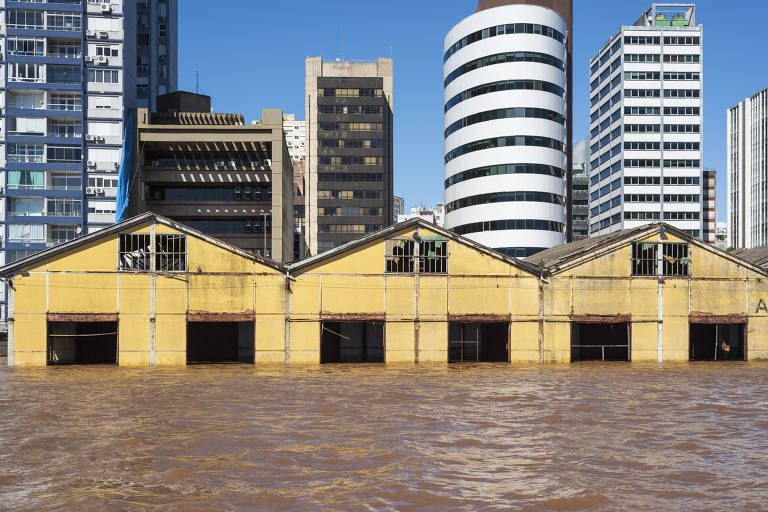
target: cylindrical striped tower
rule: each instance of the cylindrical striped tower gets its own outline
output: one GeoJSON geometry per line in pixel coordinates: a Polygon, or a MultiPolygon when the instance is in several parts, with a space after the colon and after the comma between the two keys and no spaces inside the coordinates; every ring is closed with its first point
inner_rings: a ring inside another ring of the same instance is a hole
{"type": "Polygon", "coordinates": [[[514,257],[527,257],[541,250],[566,242],[567,217],[566,200],[569,139],[567,20],[553,9],[535,5],[502,5],[480,10],[455,26],[445,38],[444,70],[445,150],[445,226],[460,234],[514,257]]]}

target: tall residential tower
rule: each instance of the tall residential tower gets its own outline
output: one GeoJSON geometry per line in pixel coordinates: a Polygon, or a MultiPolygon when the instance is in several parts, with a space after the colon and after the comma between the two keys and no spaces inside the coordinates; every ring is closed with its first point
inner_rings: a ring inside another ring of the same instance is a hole
{"type": "Polygon", "coordinates": [[[702,25],[695,26],[695,9],[693,4],[654,4],[633,25],[621,27],[590,62],[591,89],[590,130],[590,235],[597,235],[662,220],[697,237],[702,237],[702,31],[702,25]]]}
{"type": "MultiPolygon", "coordinates": [[[[0,266],[80,235],[97,230],[115,221],[117,184],[126,127],[126,113],[140,102],[141,98],[165,87],[176,89],[176,0],[114,0],[99,2],[88,0],[37,1],[31,2],[0,2],[0,49],[4,58],[0,66],[0,227],[3,245],[0,251],[0,266]],[[157,63],[158,73],[167,78],[143,80],[149,71],[138,64],[145,49],[147,55],[158,55],[148,60],[150,69],[157,63]],[[143,40],[144,25],[158,37],[143,40]]],[[[4,320],[4,297],[0,297],[1,316],[4,320]]]]}
{"type": "Polygon", "coordinates": [[[515,1],[483,0],[476,12],[451,29],[445,39],[444,55],[445,165],[445,226],[450,229],[511,256],[525,257],[566,241],[569,209],[566,205],[570,163],[570,26],[572,5],[570,1],[515,1]]]}
{"type": "Polygon", "coordinates": [[[768,87],[728,110],[727,121],[727,220],[728,246],[738,249],[768,245],[768,87]]]}

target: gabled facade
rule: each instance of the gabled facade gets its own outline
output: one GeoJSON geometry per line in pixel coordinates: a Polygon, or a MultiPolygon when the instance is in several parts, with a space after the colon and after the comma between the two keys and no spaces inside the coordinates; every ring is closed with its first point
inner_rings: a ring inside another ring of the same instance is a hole
{"type": "Polygon", "coordinates": [[[9,365],[91,364],[158,365],[221,362],[300,364],[334,363],[571,362],[586,360],[663,361],[768,359],[768,273],[764,268],[727,253],[665,224],[648,225],[553,248],[525,260],[516,260],[418,218],[399,224],[285,268],[155,214],[145,214],[1,268],[0,275],[9,285],[9,365]]]}
{"type": "MultiPolygon", "coordinates": [[[[718,347],[724,339],[738,338],[745,359],[765,358],[768,354],[768,307],[768,286],[765,269],[720,250],[666,224],[652,224],[590,239],[545,251],[527,260],[540,266],[547,284],[543,289],[544,345],[542,349],[542,361],[560,362],[573,361],[577,351],[587,352],[578,345],[618,345],[604,341],[613,339],[607,331],[600,333],[595,324],[626,330],[626,361],[684,361],[701,359],[702,349],[695,353],[700,337],[716,337],[718,347]],[[587,344],[579,341],[575,330],[576,324],[584,325],[597,337],[587,344]]],[[[623,358],[621,353],[605,359],[623,358]]]]}

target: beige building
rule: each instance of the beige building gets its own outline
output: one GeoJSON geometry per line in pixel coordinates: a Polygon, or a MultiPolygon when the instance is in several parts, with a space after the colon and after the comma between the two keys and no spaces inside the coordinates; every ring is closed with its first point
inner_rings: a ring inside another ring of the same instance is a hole
{"type": "Polygon", "coordinates": [[[278,109],[266,109],[259,124],[245,125],[242,115],[204,112],[164,112],[150,113],[146,108],[137,111],[137,149],[134,153],[135,185],[131,190],[128,211],[129,215],[153,211],[252,253],[266,256],[280,262],[293,261],[294,249],[293,170],[283,131],[283,112],[278,109]]]}
{"type": "Polygon", "coordinates": [[[306,241],[310,254],[314,255],[337,247],[392,224],[393,194],[392,129],[393,93],[393,59],[383,58],[371,62],[323,61],[321,57],[306,58],[305,110],[307,127],[307,159],[305,209],[307,222],[306,241]]]}

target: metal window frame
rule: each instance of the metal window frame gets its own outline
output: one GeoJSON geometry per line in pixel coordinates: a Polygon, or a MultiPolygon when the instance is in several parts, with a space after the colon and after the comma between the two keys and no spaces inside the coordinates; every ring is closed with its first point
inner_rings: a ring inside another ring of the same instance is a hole
{"type": "Polygon", "coordinates": [[[401,237],[387,239],[385,243],[385,274],[447,275],[449,270],[450,250],[449,240],[442,237],[433,237],[413,238],[401,237]],[[401,242],[413,244],[411,254],[394,254],[395,242],[401,242]],[[405,270],[389,270],[388,268],[390,261],[397,261],[397,267],[401,269],[404,265],[401,263],[407,259],[412,259],[412,267],[405,270]],[[422,249],[429,244],[439,244],[444,247],[443,254],[436,254],[437,251],[429,251],[427,248],[427,255],[422,255],[422,249]],[[429,252],[433,252],[433,256],[429,256],[429,252]],[[431,262],[433,271],[429,269],[431,262]],[[436,262],[444,262],[439,264],[436,262]],[[445,267],[441,269],[437,267],[445,267]]]}

